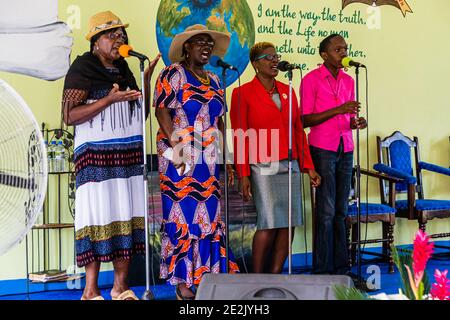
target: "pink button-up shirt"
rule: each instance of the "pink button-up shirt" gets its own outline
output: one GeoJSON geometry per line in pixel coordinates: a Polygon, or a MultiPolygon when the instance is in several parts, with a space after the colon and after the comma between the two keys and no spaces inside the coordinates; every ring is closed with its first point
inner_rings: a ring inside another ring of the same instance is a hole
{"type": "MultiPolygon", "coordinates": [[[[300,103],[303,115],[318,113],[334,108],[355,99],[354,84],[353,78],[340,69],[337,78],[334,78],[325,65],[323,65],[309,73],[303,78],[300,88],[300,103]]],[[[308,138],[309,144],[315,147],[336,152],[338,149],[341,136],[344,144],[344,152],[350,152],[354,150],[352,130],[350,127],[350,119],[356,115],[348,114],[339,114],[318,125],[311,127],[308,138]]]]}

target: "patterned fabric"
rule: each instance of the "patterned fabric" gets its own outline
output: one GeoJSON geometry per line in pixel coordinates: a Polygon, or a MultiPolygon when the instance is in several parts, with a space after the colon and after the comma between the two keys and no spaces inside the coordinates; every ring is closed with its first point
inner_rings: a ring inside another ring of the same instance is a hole
{"type": "MultiPolygon", "coordinates": [[[[211,82],[209,86],[204,85],[180,64],[174,64],[164,69],[157,80],[154,99],[154,108],[169,108],[175,134],[180,137],[183,144],[183,153],[190,168],[183,176],[178,175],[175,166],[162,155],[170,146],[167,138],[160,129],[157,135],[157,142],[163,215],[163,220],[161,228],[162,240],[160,276],[174,286],[183,282],[188,287],[199,284],[204,274],[226,272],[225,225],[221,218],[218,143],[218,118],[223,115],[223,92],[220,88],[218,77],[208,72],[211,82]]],[[[232,273],[238,272],[238,267],[230,251],[229,270],[232,273]]]]}
{"type": "Polygon", "coordinates": [[[144,218],[134,218],[130,221],[119,222],[113,222],[104,226],[88,226],[76,232],[77,263],[80,267],[95,261],[106,262],[110,262],[119,259],[129,259],[135,253],[143,254],[145,249],[144,218]]]}
{"type": "MultiPolygon", "coordinates": [[[[77,263],[80,268],[94,261],[109,262],[118,259],[130,259],[133,254],[143,254],[145,250],[144,211],[144,196],[142,170],[143,159],[142,146],[142,132],[141,107],[140,103],[117,102],[111,105],[90,120],[76,126],[75,131],[74,159],[76,175],[75,226],[75,234],[77,258],[77,263]]],[[[108,94],[110,90],[104,89],[85,91],[87,104],[92,103],[108,94]]],[[[66,91],[64,97],[73,97],[72,93],[66,91]]],[[[115,68],[108,72],[118,72],[115,68]]]]}

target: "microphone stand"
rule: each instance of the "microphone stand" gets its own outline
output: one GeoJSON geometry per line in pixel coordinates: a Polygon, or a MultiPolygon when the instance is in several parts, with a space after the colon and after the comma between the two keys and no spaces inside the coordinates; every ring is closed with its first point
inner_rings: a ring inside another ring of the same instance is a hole
{"type": "MultiPolygon", "coordinates": [[[[357,126],[356,133],[356,154],[357,156],[355,169],[356,175],[356,191],[355,189],[357,212],[357,262],[356,260],[357,268],[357,278],[359,282],[359,287],[365,291],[369,290],[368,289],[362,276],[361,265],[361,178],[360,155],[360,130],[357,126]]],[[[359,70],[360,66],[358,64],[355,68],[355,73],[356,77],[355,86],[356,101],[359,102],[359,70]]],[[[356,115],[356,119],[360,118],[359,117],[359,108],[356,115]]]]}
{"type": "Polygon", "coordinates": [[[293,74],[292,69],[288,69],[287,75],[289,80],[289,135],[288,158],[288,171],[289,169],[288,176],[288,218],[289,222],[288,223],[288,274],[291,275],[292,271],[292,240],[291,242],[292,236],[292,82],[293,74]]]}
{"type": "Polygon", "coordinates": [[[147,100],[146,102],[145,83],[144,68],[145,58],[139,58],[140,62],[140,69],[141,83],[143,103],[142,110],[142,122],[143,150],[143,177],[144,199],[144,210],[145,232],[145,259],[146,281],[146,290],[142,296],[142,300],[154,300],[154,296],[150,288],[149,249],[149,237],[148,196],[148,189],[147,168],[146,145],[146,108],[147,100]]]}
{"type": "Polygon", "coordinates": [[[224,105],[224,132],[223,136],[224,168],[224,204],[225,226],[226,246],[225,251],[226,249],[226,273],[229,273],[229,213],[228,192],[228,183],[227,160],[227,149],[228,151],[227,144],[227,114],[228,110],[226,96],[226,87],[227,89],[226,80],[226,70],[228,69],[222,66],[222,81],[224,105]]]}

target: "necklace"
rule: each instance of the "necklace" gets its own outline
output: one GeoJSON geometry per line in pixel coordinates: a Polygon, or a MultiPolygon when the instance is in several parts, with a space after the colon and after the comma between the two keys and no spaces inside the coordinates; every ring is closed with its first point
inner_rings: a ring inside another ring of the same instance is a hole
{"type": "Polygon", "coordinates": [[[200,76],[195,72],[191,69],[187,67],[186,68],[187,70],[191,72],[191,74],[192,74],[204,85],[209,86],[210,84],[210,79],[208,75],[206,73],[206,79],[200,76]]]}
{"type": "Polygon", "coordinates": [[[273,87],[269,90],[268,91],[266,90],[270,97],[272,97],[274,94],[276,90],[276,87],[275,82],[274,80],[273,87]]]}
{"type": "Polygon", "coordinates": [[[276,91],[276,82],[277,81],[273,80],[273,85],[271,89],[269,90],[265,89],[265,87],[263,83],[263,82],[257,74],[257,78],[262,86],[263,86],[264,90],[268,93],[271,98],[272,98],[272,97],[276,91]]]}

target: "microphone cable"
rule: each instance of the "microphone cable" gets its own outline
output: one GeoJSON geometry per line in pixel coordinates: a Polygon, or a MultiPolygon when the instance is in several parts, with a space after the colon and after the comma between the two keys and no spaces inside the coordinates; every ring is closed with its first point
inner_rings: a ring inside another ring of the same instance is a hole
{"type": "MultiPolygon", "coordinates": [[[[242,195],[241,200],[241,212],[242,216],[241,225],[241,258],[245,271],[245,273],[248,273],[248,270],[245,259],[244,247],[245,221],[245,205],[243,197],[243,193],[242,195]]],[[[240,71],[236,70],[238,74],[238,113],[240,116],[241,106],[241,76],[240,71]]],[[[241,118],[239,116],[239,120],[242,125],[241,118]]],[[[239,192],[239,185],[238,187],[238,194],[239,192]]],[[[233,138],[234,136],[234,130],[233,132],[233,138]]],[[[245,145],[245,140],[244,142],[244,147],[245,145]]],[[[231,106],[230,109],[231,111],[231,106]]],[[[234,140],[233,143],[234,145],[234,140]]]]}
{"type": "MultiPolygon", "coordinates": [[[[153,183],[154,180],[153,175],[154,170],[153,165],[153,135],[152,124],[151,119],[152,121],[151,112],[152,112],[151,107],[151,87],[150,85],[149,94],[149,114],[150,120],[149,118],[150,144],[150,155],[151,153],[150,162],[150,187],[151,209],[153,217],[153,220],[151,229],[151,233],[150,237],[152,245],[150,257],[151,261],[150,266],[152,283],[154,288],[156,285],[154,269],[154,251],[156,250],[155,246],[156,240],[156,213],[154,196],[153,183]]],[[[148,217],[145,218],[148,219],[148,217]]]]}
{"type": "MultiPolygon", "coordinates": [[[[370,161],[368,160],[370,159],[369,148],[370,143],[369,142],[369,83],[368,72],[367,68],[363,68],[365,69],[366,81],[366,120],[367,124],[366,131],[366,140],[367,144],[366,149],[366,169],[369,170],[370,161]]],[[[366,250],[365,249],[366,244],[368,236],[368,230],[369,200],[369,177],[370,176],[366,175],[366,192],[365,196],[366,204],[366,213],[365,234],[363,247],[362,251],[366,250]]]]}
{"type": "MultiPolygon", "coordinates": [[[[304,224],[304,239],[305,247],[304,251],[305,267],[307,271],[309,269],[308,258],[308,247],[307,230],[307,226],[306,203],[305,205],[306,193],[304,183],[305,179],[301,179],[300,192],[302,196],[302,213],[304,224]]],[[[303,125],[304,121],[304,117],[303,112],[301,106],[301,91],[300,89],[299,102],[299,111],[303,134],[306,136],[303,125]]],[[[304,139],[302,139],[301,144],[301,155],[299,155],[300,163],[304,165],[305,157],[305,150],[304,139]]],[[[303,72],[302,68],[299,68],[300,72],[300,87],[301,89],[301,84],[303,80],[303,72]]],[[[304,174],[301,171],[300,169],[300,174],[304,174]]],[[[307,143],[306,147],[309,147],[307,143]]]]}

